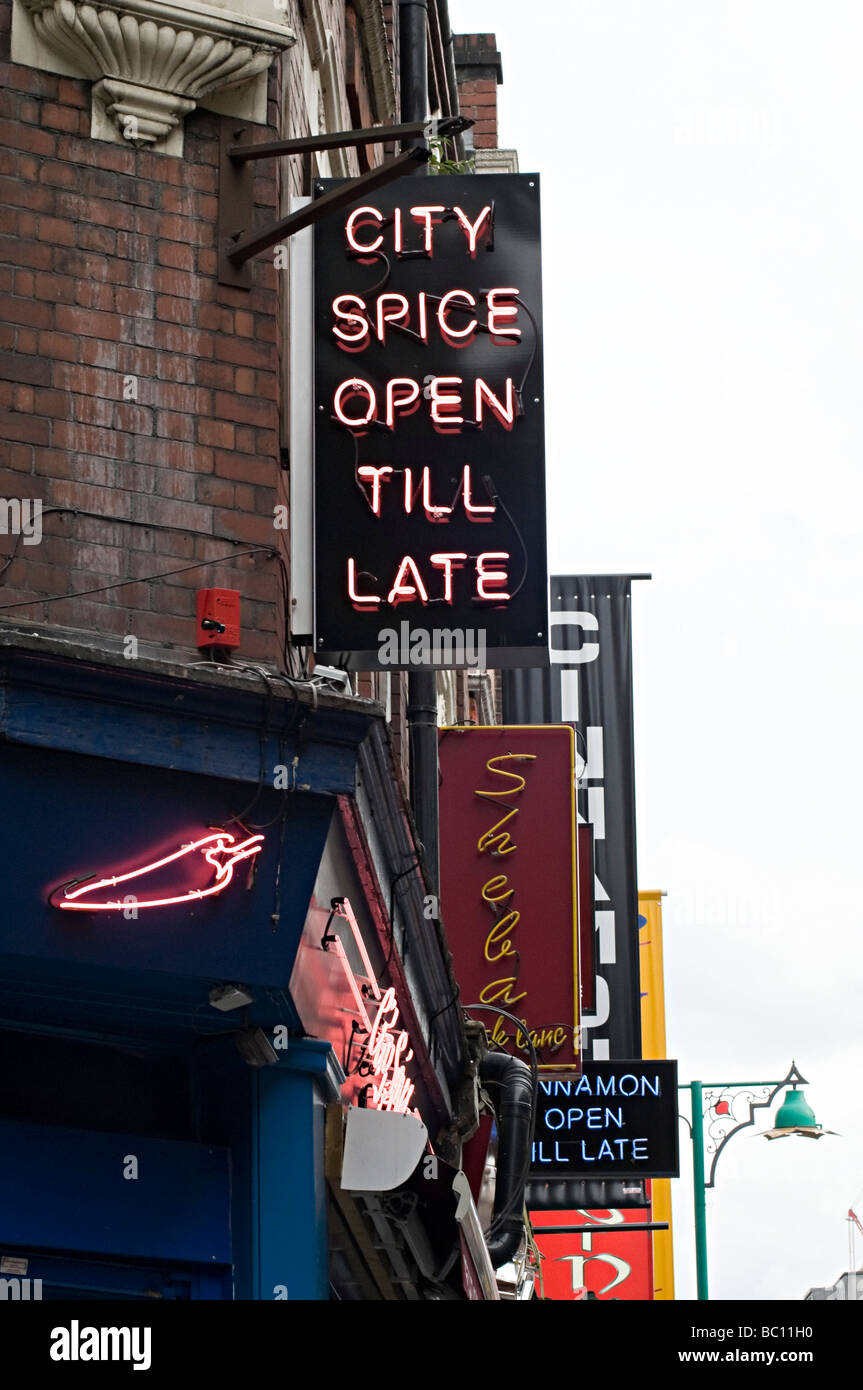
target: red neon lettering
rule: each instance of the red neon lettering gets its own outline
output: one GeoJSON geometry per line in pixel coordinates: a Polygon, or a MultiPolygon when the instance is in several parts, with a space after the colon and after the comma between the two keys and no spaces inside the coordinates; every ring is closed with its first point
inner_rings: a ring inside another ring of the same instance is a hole
{"type": "Polygon", "coordinates": [[[368,594],[364,595],[358,593],[356,587],[357,573],[355,560],[350,556],[347,563],[348,589],[349,597],[354,605],[361,610],[373,610],[381,601],[380,596],[368,594]]]}
{"type": "Polygon", "coordinates": [[[347,323],[355,324],[356,328],[353,333],[349,333],[337,325],[333,325],[333,334],[342,341],[351,344],[358,344],[365,340],[369,332],[369,324],[363,312],[359,313],[344,310],[341,306],[345,304],[352,304],[362,311],[366,310],[362,297],[352,294],[343,294],[334,299],[332,306],[332,310],[335,316],[347,323]]]}
{"type": "Polygon", "coordinates": [[[410,209],[411,215],[416,221],[424,223],[424,250],[430,253],[432,249],[432,231],[434,214],[441,214],[445,212],[445,207],[441,205],[433,205],[429,206],[417,206],[410,209]]]}
{"type": "Polygon", "coordinates": [[[338,420],[349,428],[354,428],[368,424],[375,415],[376,407],[376,398],[374,390],[369,383],[361,379],[353,378],[341,383],[336,391],[334,399],[334,411],[338,420]],[[351,418],[346,415],[342,407],[343,395],[348,392],[359,393],[365,393],[369,402],[368,413],[362,418],[351,418]]]}
{"type": "Polygon", "coordinates": [[[446,602],[453,602],[453,567],[455,563],[468,559],[466,552],[450,552],[448,553],[438,553],[430,555],[430,562],[435,568],[444,568],[444,598],[446,602]]]}
{"type": "Polygon", "coordinates": [[[365,1048],[366,1057],[380,1081],[372,1084],[372,1101],[376,1108],[405,1113],[416,1088],[406,1078],[404,1063],[413,1059],[409,1036],[405,1030],[393,1033],[400,1016],[393,987],[389,987],[382,996],[365,1048]]]}
{"type": "Polygon", "coordinates": [[[454,206],[453,210],[468,240],[469,248],[469,253],[473,258],[476,254],[478,233],[483,223],[489,216],[491,212],[491,206],[489,205],[483,208],[474,224],[459,206],[454,206]]]}
{"type": "Polygon", "coordinates": [[[401,254],[402,250],[402,214],[401,209],[397,207],[394,211],[394,249],[397,254],[401,254]]]}
{"type": "Polygon", "coordinates": [[[377,467],[369,465],[363,465],[358,468],[358,476],[363,479],[369,479],[372,483],[372,492],[371,507],[375,515],[380,515],[381,507],[381,479],[391,474],[394,469],[390,466],[383,466],[377,467]]]}
{"type": "Polygon", "coordinates": [[[452,507],[448,505],[436,505],[432,503],[430,495],[430,467],[426,466],[423,470],[422,488],[423,492],[423,506],[427,517],[431,522],[442,521],[452,512],[452,507]]]}
{"type": "Polygon", "coordinates": [[[429,389],[431,404],[431,416],[434,423],[452,427],[462,425],[463,419],[462,415],[446,414],[441,414],[441,411],[457,409],[461,406],[461,394],[440,390],[443,385],[462,385],[462,377],[452,377],[433,377],[429,389]]]}
{"type": "Polygon", "coordinates": [[[384,221],[382,214],[373,207],[367,206],[353,210],[347,220],[345,230],[348,244],[352,250],[362,253],[367,253],[375,251],[380,247],[383,241],[383,236],[379,235],[369,244],[363,244],[357,241],[355,234],[355,228],[358,222],[362,225],[372,222],[376,222],[377,226],[382,226],[384,221]]]}
{"type": "Polygon", "coordinates": [[[505,296],[517,297],[519,293],[518,288],[509,288],[499,287],[488,291],[486,296],[488,308],[488,327],[492,335],[502,337],[521,338],[521,330],[515,327],[508,327],[503,325],[514,323],[518,316],[518,306],[513,304],[499,304],[495,301],[497,296],[505,296]]]}
{"type": "Polygon", "coordinates": [[[465,465],[463,476],[463,494],[465,509],[469,519],[481,522],[488,521],[496,510],[496,504],[474,504],[471,499],[471,472],[470,465],[465,465]]]}
{"type": "Polygon", "coordinates": [[[466,327],[458,329],[451,326],[446,317],[446,312],[450,301],[459,298],[470,307],[476,307],[476,299],[466,290],[455,289],[446,293],[442,298],[438,308],[437,314],[439,325],[444,336],[454,339],[463,339],[468,338],[475,332],[477,325],[477,318],[472,318],[466,327]]]}
{"type": "Polygon", "coordinates": [[[420,292],[418,298],[418,332],[423,341],[427,341],[428,336],[427,319],[427,304],[425,292],[420,292]]]}
{"type": "Polygon", "coordinates": [[[404,471],[404,503],[406,515],[412,512],[414,500],[412,476],[412,468],[406,467],[404,471]]]}
{"type": "Polygon", "coordinates": [[[134,899],[135,909],[160,907],[198,900],[221,893],[232,880],[234,865],[259,853],[264,837],[259,833],[239,842],[229,831],[216,830],[168,855],[129,872],[92,881],[71,889],[64,887],[54,890],[50,896],[52,905],[64,910],[89,912],[123,910],[125,904],[120,900],[91,901],[89,895],[144,876],[199,851],[204,859],[215,871],[215,880],[207,887],[152,899],[134,899]],[[219,856],[229,856],[224,863],[219,863],[219,856]]]}
{"type": "Polygon", "coordinates": [[[402,293],[390,292],[379,295],[376,307],[377,335],[381,343],[385,343],[385,323],[406,323],[409,315],[409,307],[407,298],[402,293]],[[387,306],[389,302],[393,305],[393,312],[387,312],[387,306]]]}
{"type": "Polygon", "coordinates": [[[508,575],[506,571],[501,569],[487,570],[486,565],[494,561],[507,561],[511,558],[509,552],[485,552],[478,556],[476,562],[476,580],[477,597],[485,599],[508,599],[512,596],[507,591],[494,590],[490,593],[486,591],[486,585],[504,583],[508,582],[508,575]]]}
{"type": "Polygon", "coordinates": [[[388,596],[387,602],[394,607],[403,601],[419,598],[422,603],[428,603],[428,595],[416,565],[411,556],[405,556],[400,565],[392,588],[388,596]],[[409,573],[412,577],[412,583],[406,583],[406,578],[409,573]]]}
{"type": "Polygon", "coordinates": [[[386,391],[386,423],[389,428],[393,429],[397,408],[399,413],[404,413],[419,400],[419,385],[415,380],[407,378],[392,378],[387,382],[386,391]],[[397,394],[398,387],[407,387],[407,394],[397,394]]]}
{"type": "Polygon", "coordinates": [[[501,402],[482,378],[477,378],[475,384],[475,412],[477,423],[481,426],[483,422],[483,401],[486,401],[501,424],[507,429],[512,429],[515,417],[514,384],[512,378],[506,378],[506,406],[501,402]]]}

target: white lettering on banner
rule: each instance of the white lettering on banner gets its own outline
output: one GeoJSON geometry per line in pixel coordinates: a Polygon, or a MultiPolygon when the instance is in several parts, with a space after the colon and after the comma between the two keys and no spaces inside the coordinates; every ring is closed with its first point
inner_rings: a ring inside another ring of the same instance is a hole
{"type": "MultiPolygon", "coordinates": [[[[550,658],[552,665],[572,668],[599,659],[600,640],[585,640],[584,633],[599,633],[599,618],[592,612],[579,610],[550,612],[550,658]],[[554,647],[554,629],[572,631],[579,646],[567,650],[554,647]]],[[[592,827],[595,841],[606,839],[604,786],[594,784],[604,781],[604,730],[602,726],[589,726],[584,732],[584,758],[575,757],[582,764],[577,773],[577,785],[586,790],[587,820],[592,827]]],[[[609,1056],[609,1041],[589,1038],[589,1030],[599,1028],[609,1021],[611,1007],[609,984],[597,970],[596,985],[596,1006],[593,1015],[581,1018],[585,1048],[595,1060],[607,1060],[609,1056]]],[[[614,908],[611,904],[608,910],[595,911],[594,925],[597,942],[597,966],[616,964],[616,924],[614,908]]],[[[562,722],[578,723],[579,718],[579,670],[564,669],[560,671],[561,715],[562,722]]],[[[595,876],[595,901],[611,902],[599,878],[595,876]]]]}
{"type": "Polygon", "coordinates": [[[595,910],[594,918],[598,952],[598,959],[601,964],[616,964],[615,914],[613,909],[595,910]]]}
{"type": "Polygon", "coordinates": [[[599,632],[599,620],[593,613],[578,611],[559,611],[550,613],[550,659],[553,664],[575,665],[597,660],[599,653],[599,642],[582,642],[578,649],[563,650],[553,647],[553,631],[554,627],[579,629],[595,632],[599,632]]]}

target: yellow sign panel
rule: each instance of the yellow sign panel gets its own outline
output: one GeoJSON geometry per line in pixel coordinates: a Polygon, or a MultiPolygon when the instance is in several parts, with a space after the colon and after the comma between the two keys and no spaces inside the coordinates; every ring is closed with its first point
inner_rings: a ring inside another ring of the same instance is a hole
{"type": "MultiPolygon", "coordinates": [[[[661,900],[663,895],[660,891],[645,891],[638,894],[639,902],[642,1056],[653,1059],[666,1058],[665,1006],[661,900]]],[[[671,1220],[671,1188],[669,1179],[657,1179],[652,1182],[652,1220],[669,1223],[669,1230],[653,1232],[654,1300],[674,1300],[673,1250],[671,1220]]]]}

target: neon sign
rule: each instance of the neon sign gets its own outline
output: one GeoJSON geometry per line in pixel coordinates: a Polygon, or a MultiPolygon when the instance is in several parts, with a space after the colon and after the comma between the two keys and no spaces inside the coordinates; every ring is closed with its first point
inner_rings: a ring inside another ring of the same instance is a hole
{"type": "Polygon", "coordinates": [[[364,1101],[371,1108],[401,1113],[409,1113],[415,1087],[407,1076],[406,1065],[414,1056],[408,1031],[398,1027],[400,1012],[393,986],[382,992],[378,984],[357,921],[347,898],[334,901],[333,914],[341,917],[349,925],[366,977],[361,984],[350,964],[343,943],[337,935],[326,937],[327,946],[340,960],[355,1006],[357,1016],[345,1068],[348,1075],[356,1074],[367,1079],[364,1101]],[[352,1066],[349,1059],[356,1041],[358,1052],[352,1066]],[[370,1000],[376,1006],[371,1011],[367,1006],[370,1000]]]}
{"type": "Polygon", "coordinates": [[[262,834],[255,834],[241,841],[228,831],[215,830],[171,853],[128,872],[98,879],[89,875],[85,880],[75,879],[53,890],[49,898],[50,904],[63,910],[86,912],[123,910],[128,903],[118,898],[96,899],[92,895],[137,880],[199,852],[202,858],[215,874],[207,886],[148,899],[134,898],[135,909],[163,907],[200,900],[220,894],[233,881],[234,865],[258,855],[264,838],[262,834]]]}
{"type": "Polygon", "coordinates": [[[356,654],[350,664],[382,670],[380,625],[399,609],[409,623],[427,623],[427,609],[435,607],[448,627],[474,628],[480,608],[490,665],[532,665],[546,644],[544,463],[538,185],[536,176],[437,177],[434,184],[435,204],[415,204],[416,193],[401,185],[334,219],[321,219],[315,230],[315,384],[316,650],[356,654]]]}

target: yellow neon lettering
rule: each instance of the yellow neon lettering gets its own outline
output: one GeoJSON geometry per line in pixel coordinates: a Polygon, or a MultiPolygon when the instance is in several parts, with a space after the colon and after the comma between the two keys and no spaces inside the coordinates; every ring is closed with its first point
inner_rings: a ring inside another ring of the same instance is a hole
{"type": "Polygon", "coordinates": [[[486,959],[490,962],[495,962],[505,955],[517,955],[508,934],[514,930],[520,918],[520,911],[513,910],[493,924],[486,939],[484,954],[486,959]],[[490,947],[499,944],[499,951],[495,954],[490,954],[490,947]]]}
{"type": "Polygon", "coordinates": [[[497,875],[484,884],[481,891],[481,896],[486,903],[493,904],[505,901],[513,895],[514,889],[506,889],[508,880],[506,875],[497,875]]]}
{"type": "Polygon", "coordinates": [[[487,761],[486,769],[495,776],[504,778],[516,783],[516,787],[508,787],[495,791],[488,791],[476,790],[475,795],[485,798],[501,797],[510,794],[517,794],[524,790],[526,783],[525,779],[519,774],[496,766],[497,763],[513,760],[518,761],[535,761],[537,755],[525,754],[505,754],[495,756],[487,761]]]}
{"type": "Polygon", "coordinates": [[[481,836],[477,843],[477,848],[480,853],[488,850],[495,856],[511,853],[517,849],[517,845],[513,842],[509,833],[500,830],[512,817],[518,814],[518,808],[514,808],[481,836]]]}
{"type": "Polygon", "coordinates": [[[512,988],[516,983],[516,977],[505,977],[490,983],[484,987],[480,994],[480,1003],[493,1004],[499,1001],[511,1006],[526,996],[526,991],[514,996],[511,992],[512,988]]]}

